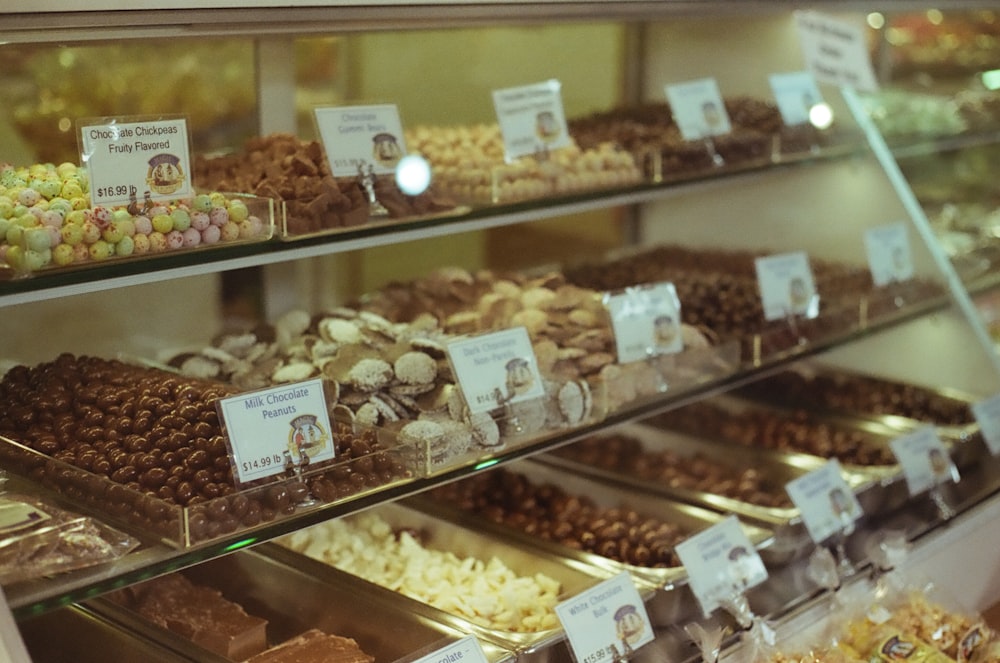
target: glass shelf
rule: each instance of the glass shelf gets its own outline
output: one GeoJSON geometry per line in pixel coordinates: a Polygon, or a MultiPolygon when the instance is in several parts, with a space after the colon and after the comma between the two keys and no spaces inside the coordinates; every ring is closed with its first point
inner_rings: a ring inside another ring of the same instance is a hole
{"type": "Polygon", "coordinates": [[[596,191],[471,209],[461,216],[445,215],[394,224],[379,223],[333,233],[283,240],[276,237],[266,242],[241,243],[204,251],[180,251],[148,256],[138,259],[48,270],[19,278],[0,272],[0,307],[107,290],[127,286],[301,259],[528,222],[589,211],[637,204],[683,194],[706,187],[723,187],[737,179],[777,176],[786,169],[799,167],[806,162],[822,159],[842,159],[861,153],[861,143],[833,147],[802,155],[784,156],[780,162],[750,169],[731,168],[719,173],[704,174],[681,181],[640,184],[621,189],[596,191]]]}

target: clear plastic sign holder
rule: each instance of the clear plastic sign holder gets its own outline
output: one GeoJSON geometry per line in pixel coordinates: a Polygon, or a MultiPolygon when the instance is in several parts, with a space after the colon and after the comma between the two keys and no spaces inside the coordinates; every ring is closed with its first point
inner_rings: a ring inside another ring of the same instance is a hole
{"type": "Polygon", "coordinates": [[[936,507],[940,520],[949,520],[957,514],[945,492],[947,486],[960,482],[960,475],[957,467],[938,435],[934,426],[928,425],[891,440],[890,446],[901,467],[911,496],[928,493],[929,498],[936,507]]]}
{"type": "Polygon", "coordinates": [[[665,282],[626,288],[620,291],[605,292],[602,299],[611,319],[619,362],[645,361],[656,380],[655,388],[660,393],[665,393],[669,387],[660,358],[680,352],[684,349],[683,335],[681,325],[681,307],[674,283],[665,282]]]}
{"type": "MultiPolygon", "coordinates": [[[[732,616],[743,631],[740,636],[753,648],[770,646],[774,641],[774,629],[762,618],[752,611],[747,595],[748,590],[768,580],[767,571],[758,553],[750,542],[736,517],[731,516],[701,531],[675,546],[677,554],[688,573],[689,583],[706,617],[721,608],[732,616]]],[[[722,637],[716,629],[708,630],[690,625],[685,627],[689,635],[694,638],[707,660],[713,660],[711,656],[722,637]]]]}
{"type": "Polygon", "coordinates": [[[799,508],[803,522],[812,540],[821,548],[827,549],[835,562],[839,576],[847,577],[853,574],[855,569],[846,551],[846,543],[855,530],[857,520],[863,516],[862,508],[853,491],[844,479],[839,462],[835,459],[829,461],[821,467],[786,483],[786,491],[793,503],[799,508]]]}

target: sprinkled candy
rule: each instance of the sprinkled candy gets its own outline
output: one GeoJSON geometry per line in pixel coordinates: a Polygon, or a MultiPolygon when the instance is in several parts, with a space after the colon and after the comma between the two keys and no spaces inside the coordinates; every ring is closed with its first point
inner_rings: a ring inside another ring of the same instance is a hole
{"type": "Polygon", "coordinates": [[[183,247],[184,243],[183,235],[180,231],[172,230],[165,235],[167,249],[175,250],[183,247]]]}
{"type": "Polygon", "coordinates": [[[196,229],[192,227],[189,227],[182,232],[183,242],[183,246],[189,248],[197,246],[201,243],[201,233],[196,229]]]}

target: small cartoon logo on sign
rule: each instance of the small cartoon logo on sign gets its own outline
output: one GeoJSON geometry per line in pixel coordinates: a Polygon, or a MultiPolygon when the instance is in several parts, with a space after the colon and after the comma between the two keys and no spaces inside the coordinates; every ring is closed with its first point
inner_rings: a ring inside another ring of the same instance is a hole
{"type": "Polygon", "coordinates": [[[184,181],[184,175],[180,163],[180,158],[171,154],[158,154],[149,160],[146,181],[151,190],[159,194],[165,195],[174,193],[180,189],[184,181]]]}
{"type": "Polygon", "coordinates": [[[645,622],[634,605],[625,605],[616,610],[614,617],[616,624],[616,634],[622,643],[630,647],[639,642],[645,630],[645,622]]]}
{"type": "Polygon", "coordinates": [[[288,445],[290,450],[302,460],[312,457],[323,450],[327,440],[327,434],[319,423],[316,416],[307,414],[298,416],[290,422],[291,428],[288,445]]]}

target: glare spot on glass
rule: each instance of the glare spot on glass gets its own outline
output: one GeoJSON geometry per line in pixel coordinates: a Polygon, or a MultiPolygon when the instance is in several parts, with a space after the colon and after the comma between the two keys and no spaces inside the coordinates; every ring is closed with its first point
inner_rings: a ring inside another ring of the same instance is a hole
{"type": "Polygon", "coordinates": [[[407,195],[418,195],[426,191],[431,181],[431,170],[429,164],[423,157],[416,155],[409,155],[401,158],[396,168],[396,182],[400,190],[407,195]]]}

